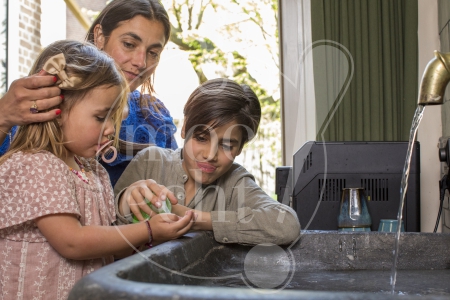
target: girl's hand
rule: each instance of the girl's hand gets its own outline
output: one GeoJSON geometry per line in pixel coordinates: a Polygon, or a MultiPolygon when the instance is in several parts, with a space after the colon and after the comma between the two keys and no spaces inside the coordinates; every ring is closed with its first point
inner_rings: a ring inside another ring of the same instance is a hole
{"type": "Polygon", "coordinates": [[[156,214],[150,219],[150,223],[152,231],[153,241],[153,245],[156,245],[166,241],[175,239],[185,234],[190,230],[194,223],[193,221],[194,215],[193,211],[187,211],[183,217],[178,216],[174,214],[156,214]]]}
{"type": "Polygon", "coordinates": [[[141,213],[141,210],[151,216],[157,215],[149,207],[146,201],[149,201],[158,208],[162,205],[161,201],[166,201],[167,197],[173,205],[177,204],[177,200],[174,194],[164,186],[158,184],[152,179],[138,181],[129,186],[122,195],[120,199],[120,207],[121,213],[130,211],[141,221],[145,220],[141,213]]]}
{"type": "Polygon", "coordinates": [[[61,91],[57,86],[54,86],[56,77],[52,75],[48,75],[44,70],[36,74],[15,80],[11,85],[6,94],[0,100],[0,128],[4,131],[9,131],[14,125],[24,125],[36,122],[42,122],[51,120],[57,117],[60,111],[54,109],[47,112],[42,112],[34,114],[30,113],[30,108],[35,102],[40,112],[51,108],[61,103],[63,98],[60,97],[61,91]]]}
{"type": "Polygon", "coordinates": [[[185,206],[179,204],[172,206],[172,212],[178,216],[182,216],[189,211],[192,211],[194,215],[193,223],[192,228],[194,230],[213,230],[212,225],[211,213],[209,212],[205,212],[198,210],[192,210],[189,208],[185,206]]]}

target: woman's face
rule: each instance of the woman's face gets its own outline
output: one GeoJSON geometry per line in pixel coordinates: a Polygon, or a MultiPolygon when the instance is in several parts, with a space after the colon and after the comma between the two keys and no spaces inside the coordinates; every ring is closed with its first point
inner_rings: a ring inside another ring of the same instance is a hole
{"type": "Polygon", "coordinates": [[[103,50],[114,59],[123,72],[130,86],[131,91],[137,89],[155,70],[166,41],[164,27],[161,22],[153,20],[149,20],[139,15],[129,20],[120,22],[118,26],[111,33],[109,37],[104,36],[102,30],[101,25],[97,25],[94,30],[95,43],[98,48],[103,50]]]}

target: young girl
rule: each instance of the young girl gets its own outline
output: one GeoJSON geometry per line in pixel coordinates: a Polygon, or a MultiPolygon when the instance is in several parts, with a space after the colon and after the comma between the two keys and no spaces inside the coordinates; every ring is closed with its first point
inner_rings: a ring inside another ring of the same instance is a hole
{"type": "MultiPolygon", "coordinates": [[[[131,91],[128,96],[128,116],[123,120],[119,135],[118,157],[110,163],[101,162],[108,172],[113,186],[136,152],[152,144],[166,148],[176,149],[177,145],[174,135],[176,127],[168,110],[162,102],[154,96],[152,84],[154,74],[161,54],[170,37],[170,24],[167,12],[159,0],[113,0],[100,13],[93,23],[86,36],[86,40],[94,44],[113,58],[127,79],[131,91]],[[137,90],[140,85],[141,89],[137,90]]],[[[11,138],[15,135],[16,125],[23,125],[38,122],[47,121],[56,117],[56,109],[48,110],[61,102],[60,89],[54,83],[51,78],[43,73],[38,73],[28,77],[19,79],[12,84],[4,97],[0,98],[0,156],[10,147],[11,138]],[[30,113],[32,104],[39,108],[40,114],[30,113]]]]}
{"type": "Polygon", "coordinates": [[[249,87],[226,79],[216,79],[205,82],[192,93],[184,108],[184,123],[181,134],[185,141],[183,149],[174,150],[150,147],[138,153],[124,172],[115,187],[118,215],[122,223],[132,222],[130,211],[142,221],[140,210],[151,213],[143,198],[152,196],[147,186],[155,181],[166,186],[176,195],[179,204],[173,206],[172,212],[182,216],[188,209],[195,209],[198,217],[192,228],[199,230],[213,230],[216,241],[224,243],[257,244],[262,243],[285,244],[292,243],[300,234],[300,225],[295,212],[289,207],[273,200],[255,183],[254,177],[234,160],[241,152],[245,144],[254,137],[257,131],[261,115],[261,108],[257,97],[249,87]]]}
{"type": "MultiPolygon", "coordinates": [[[[110,57],[92,46],[73,41],[58,41],[47,47],[38,58],[31,72],[35,73],[42,69],[55,76],[54,81],[63,92],[65,100],[58,109],[62,111],[57,120],[27,125],[19,128],[9,150],[0,160],[0,294],[3,299],[65,299],[75,282],[83,276],[112,261],[114,256],[123,256],[131,254],[135,248],[147,243],[153,244],[178,237],[191,228],[192,211],[182,218],[171,214],[155,216],[149,221],[123,226],[109,226],[115,221],[114,200],[107,172],[94,158],[99,149],[109,141],[108,137],[119,129],[127,94],[127,82],[110,57]]],[[[176,201],[173,194],[154,184],[151,189],[156,194],[176,201]]]]}

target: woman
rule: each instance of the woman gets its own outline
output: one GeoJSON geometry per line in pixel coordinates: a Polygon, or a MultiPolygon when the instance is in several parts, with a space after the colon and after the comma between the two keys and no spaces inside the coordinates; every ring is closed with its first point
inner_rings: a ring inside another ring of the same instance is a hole
{"type": "MultiPolygon", "coordinates": [[[[115,61],[124,74],[130,86],[131,93],[128,98],[128,117],[123,121],[120,134],[121,145],[117,159],[109,164],[103,163],[110,176],[113,187],[129,162],[137,152],[150,144],[154,144],[161,147],[176,149],[177,145],[174,136],[176,129],[171,116],[164,104],[153,96],[152,76],[158,63],[161,54],[170,36],[170,24],[167,12],[158,0],[115,0],[106,6],[101,12],[89,30],[86,39],[111,56],[115,61]],[[141,92],[136,90],[141,85],[141,92]]],[[[45,89],[39,89],[54,84],[52,76],[33,76],[15,81],[7,94],[0,101],[0,142],[4,141],[3,146],[6,150],[9,146],[9,138],[14,134],[12,126],[44,121],[57,117],[57,111],[54,106],[60,104],[60,89],[53,87],[45,89]],[[52,111],[42,112],[52,107],[52,111]]]]}
{"type": "Polygon", "coordinates": [[[170,22],[167,12],[158,0],[115,0],[106,6],[99,15],[89,30],[86,39],[113,57],[129,82],[131,92],[128,99],[128,117],[123,121],[119,138],[122,142],[117,159],[109,164],[103,163],[110,176],[113,186],[136,153],[150,144],[154,144],[160,147],[176,149],[177,145],[174,136],[176,129],[171,116],[164,104],[153,96],[152,76],[158,64],[160,56],[170,37],[170,22]],[[135,90],[141,85],[141,92],[135,90]]]}

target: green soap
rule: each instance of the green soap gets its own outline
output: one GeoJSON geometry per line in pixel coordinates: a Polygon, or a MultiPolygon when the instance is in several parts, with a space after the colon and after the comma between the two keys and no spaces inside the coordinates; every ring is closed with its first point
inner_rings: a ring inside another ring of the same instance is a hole
{"type": "MultiPolygon", "coordinates": [[[[161,204],[162,204],[160,208],[158,208],[152,204],[149,200],[145,198],[144,200],[146,201],[148,205],[154,212],[158,214],[163,213],[171,213],[171,210],[172,206],[170,201],[167,197],[166,201],[162,202],[161,204]]],[[[147,219],[151,218],[146,213],[141,210],[141,212],[142,216],[146,219],[147,219]]],[[[133,215],[133,223],[138,223],[140,222],[134,214],[133,215]]]]}

